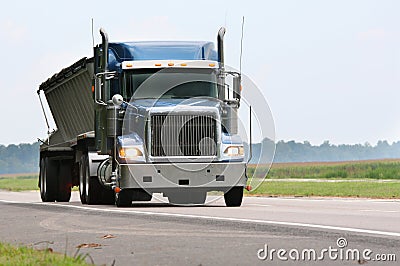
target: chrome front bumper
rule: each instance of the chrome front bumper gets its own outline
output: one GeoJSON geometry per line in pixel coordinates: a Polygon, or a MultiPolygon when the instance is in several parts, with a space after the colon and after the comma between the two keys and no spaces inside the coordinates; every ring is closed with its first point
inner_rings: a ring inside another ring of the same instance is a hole
{"type": "Polygon", "coordinates": [[[225,191],[234,186],[245,186],[247,181],[246,172],[246,163],[242,162],[219,162],[217,163],[187,163],[133,164],[123,164],[119,165],[119,177],[117,184],[121,189],[132,188],[143,188],[151,192],[164,192],[169,189],[190,188],[197,188],[206,191],[225,191]]]}

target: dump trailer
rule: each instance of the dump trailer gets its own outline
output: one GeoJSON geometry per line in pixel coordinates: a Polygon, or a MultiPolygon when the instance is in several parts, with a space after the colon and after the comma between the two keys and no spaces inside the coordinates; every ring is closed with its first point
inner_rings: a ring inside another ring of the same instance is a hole
{"type": "Polygon", "coordinates": [[[40,149],[40,172],[39,185],[42,202],[60,201],[70,201],[72,186],[78,186],[82,204],[115,204],[119,207],[131,206],[132,201],[150,201],[155,193],[161,193],[173,204],[204,204],[209,191],[222,191],[227,206],[240,206],[247,179],[243,143],[238,133],[238,113],[241,95],[241,73],[227,69],[224,64],[224,49],[223,40],[226,29],[220,28],[217,37],[217,51],[213,42],[193,41],[109,42],[105,30],[99,29],[103,41],[94,47],[94,57],[83,58],[51,77],[40,85],[37,94],[45,96],[57,129],[51,131],[49,126],[48,138],[43,140],[40,149]]]}

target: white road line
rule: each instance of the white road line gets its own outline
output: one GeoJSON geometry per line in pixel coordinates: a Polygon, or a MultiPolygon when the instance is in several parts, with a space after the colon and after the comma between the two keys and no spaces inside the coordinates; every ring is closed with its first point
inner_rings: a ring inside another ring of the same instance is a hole
{"type": "Polygon", "coordinates": [[[0,200],[0,202],[6,203],[19,204],[34,204],[34,202],[26,202],[16,201],[4,200],[0,200]]]}
{"type": "Polygon", "coordinates": [[[243,205],[248,206],[256,206],[267,207],[271,207],[271,205],[263,204],[259,204],[247,203],[246,205],[246,203],[243,205]]]}
{"type": "Polygon", "coordinates": [[[288,197],[245,197],[244,199],[254,198],[258,200],[265,200],[269,201],[273,200],[278,201],[304,201],[308,202],[325,201],[331,202],[329,201],[341,201],[354,203],[361,202],[366,203],[364,202],[381,203],[400,203],[400,199],[375,199],[361,198],[363,199],[355,198],[337,198],[329,197],[325,198],[311,197],[292,197],[294,198],[288,197]]]}
{"type": "MultiPolygon", "coordinates": [[[[123,209],[100,209],[92,207],[84,206],[68,205],[52,203],[33,202],[28,204],[39,205],[56,206],[89,211],[99,212],[114,213],[135,214],[148,215],[169,217],[190,218],[209,220],[236,222],[256,223],[263,224],[279,225],[323,229],[341,231],[351,232],[358,233],[363,233],[375,235],[380,235],[389,236],[400,237],[400,233],[396,232],[382,231],[366,229],[355,228],[324,225],[292,222],[278,221],[273,221],[253,219],[238,218],[222,217],[211,216],[197,215],[186,214],[168,213],[156,212],[142,211],[123,209]]],[[[20,202],[0,200],[0,202],[9,203],[20,203],[20,202]]]]}
{"type": "Polygon", "coordinates": [[[367,209],[363,210],[359,210],[359,211],[364,212],[374,212],[389,213],[400,213],[400,211],[394,210],[378,210],[367,209]]]}

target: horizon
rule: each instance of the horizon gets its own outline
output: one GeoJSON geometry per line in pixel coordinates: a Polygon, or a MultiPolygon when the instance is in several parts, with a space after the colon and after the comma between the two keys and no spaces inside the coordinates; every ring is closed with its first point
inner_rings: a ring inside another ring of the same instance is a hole
{"type": "MultiPolygon", "coordinates": [[[[328,140],[323,141],[322,143],[316,144],[311,142],[307,140],[300,141],[298,140],[275,140],[275,144],[282,142],[286,143],[293,142],[297,144],[301,144],[305,145],[307,143],[314,147],[318,147],[322,145],[326,142],[327,142],[332,146],[339,146],[344,145],[353,146],[358,145],[376,147],[381,142],[385,142],[391,145],[395,144],[400,143],[400,139],[396,141],[380,140],[379,140],[375,143],[370,143],[367,141],[363,143],[334,143],[328,140]]],[[[0,144],[0,146],[8,147],[8,146],[12,145],[16,145],[16,146],[25,144],[32,145],[36,143],[40,143],[40,141],[35,141],[37,142],[22,142],[18,143],[0,144]]],[[[263,141],[258,141],[260,142],[252,142],[253,146],[255,144],[259,144],[263,141]]],[[[243,142],[247,145],[249,143],[245,142],[243,142]]],[[[265,138],[263,140],[267,139],[269,138],[265,138]]]]}

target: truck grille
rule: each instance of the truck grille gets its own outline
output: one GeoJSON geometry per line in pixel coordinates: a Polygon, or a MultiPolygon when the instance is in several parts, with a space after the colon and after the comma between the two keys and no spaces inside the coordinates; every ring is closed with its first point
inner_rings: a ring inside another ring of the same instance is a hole
{"type": "Polygon", "coordinates": [[[217,151],[216,146],[216,121],[214,117],[210,115],[204,115],[200,116],[194,115],[156,114],[151,116],[151,156],[215,156],[217,151]]]}

